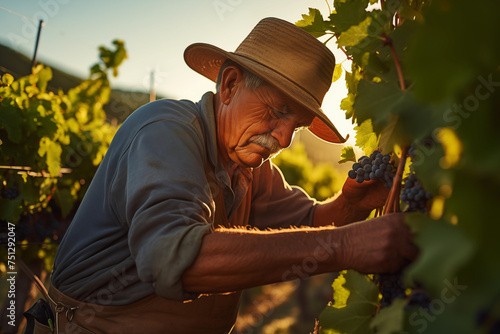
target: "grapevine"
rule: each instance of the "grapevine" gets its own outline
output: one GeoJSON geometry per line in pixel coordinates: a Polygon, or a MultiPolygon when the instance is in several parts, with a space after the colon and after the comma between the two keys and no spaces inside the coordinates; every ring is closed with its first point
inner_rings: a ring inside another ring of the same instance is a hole
{"type": "MultiPolygon", "coordinates": [[[[69,225],[70,221],[110,143],[118,127],[108,123],[103,108],[109,98],[110,89],[108,71],[117,74],[117,68],[126,57],[123,42],[117,40],[113,43],[116,50],[100,47],[101,61],[92,67],[89,79],[65,93],[51,89],[49,83],[52,78],[52,70],[42,64],[35,66],[30,75],[17,78],[6,72],[0,79],[0,244],[4,246],[9,242],[10,232],[15,231],[16,256],[27,263],[33,262],[40,263],[42,272],[51,270],[57,246],[69,225]]],[[[0,267],[4,274],[7,267],[7,248],[2,246],[0,253],[0,267]]],[[[18,282],[30,282],[24,277],[19,276],[18,282]]],[[[30,290],[30,286],[19,286],[19,289],[30,290]]],[[[18,300],[19,305],[24,305],[28,300],[18,300]]]]}
{"type": "Polygon", "coordinates": [[[497,175],[500,168],[500,150],[496,142],[500,102],[500,45],[492,43],[500,29],[500,22],[494,15],[500,11],[500,3],[484,1],[470,2],[461,0],[405,1],[337,0],[325,19],[319,10],[311,8],[296,24],[316,37],[328,36],[327,41],[342,49],[347,58],[339,60],[348,91],[340,106],[356,126],[356,145],[366,155],[356,160],[352,148],[343,148],[340,162],[353,161],[353,166],[347,175],[360,183],[371,179],[389,183],[376,166],[377,155],[390,156],[392,184],[388,199],[383,208],[376,210],[375,215],[403,211],[420,250],[420,256],[400,273],[364,276],[351,271],[342,272],[334,284],[334,301],[319,316],[319,333],[496,333],[500,319],[500,286],[497,279],[500,229],[494,209],[500,202],[500,179],[497,175]],[[472,52],[463,52],[464,40],[473,41],[472,52]]]}

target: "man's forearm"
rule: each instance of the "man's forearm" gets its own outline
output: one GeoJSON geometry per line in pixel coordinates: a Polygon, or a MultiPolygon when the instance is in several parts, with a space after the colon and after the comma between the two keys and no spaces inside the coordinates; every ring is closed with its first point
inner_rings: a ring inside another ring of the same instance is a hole
{"type": "Polygon", "coordinates": [[[185,291],[197,293],[208,293],[233,291],[312,275],[345,269],[345,265],[341,255],[342,231],[338,231],[333,228],[309,228],[290,230],[268,231],[218,230],[205,236],[198,256],[194,263],[184,274],[182,278],[185,291]]]}
{"type": "Polygon", "coordinates": [[[218,230],[204,237],[199,254],[192,266],[183,273],[182,281],[185,291],[197,293],[211,293],[235,291],[260,285],[346,269],[353,269],[363,273],[387,273],[399,271],[409,261],[416,259],[418,251],[411,242],[412,236],[404,221],[404,214],[389,214],[380,217],[342,227],[305,228],[274,231],[218,230]]]}
{"type": "Polygon", "coordinates": [[[360,210],[354,206],[347,202],[343,194],[340,194],[335,200],[328,200],[318,205],[315,211],[314,222],[313,226],[317,227],[321,226],[325,226],[333,224],[335,226],[341,226],[366,219],[370,213],[370,211],[364,210],[360,210]]]}

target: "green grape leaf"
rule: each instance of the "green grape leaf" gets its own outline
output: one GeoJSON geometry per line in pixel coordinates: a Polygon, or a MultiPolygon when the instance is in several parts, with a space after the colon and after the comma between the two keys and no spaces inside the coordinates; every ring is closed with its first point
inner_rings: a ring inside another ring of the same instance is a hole
{"type": "Polygon", "coordinates": [[[113,67],[111,66],[112,60],[112,54],[111,50],[110,50],[104,46],[99,46],[99,56],[102,61],[106,67],[107,68],[113,67]]]}
{"type": "Polygon", "coordinates": [[[114,40],[111,44],[115,45],[116,49],[112,54],[113,56],[111,65],[113,68],[115,78],[118,74],[117,70],[124,60],[128,58],[124,43],[122,40],[114,40]]]}
{"type": "Polygon", "coordinates": [[[20,143],[22,135],[22,128],[21,126],[23,121],[20,113],[18,109],[10,105],[3,104],[2,109],[0,113],[0,128],[4,128],[7,132],[9,140],[16,144],[20,143]]]}
{"type": "Polygon", "coordinates": [[[345,76],[346,86],[348,88],[348,92],[353,94],[356,93],[358,84],[362,76],[360,72],[360,68],[354,62],[351,67],[351,72],[346,72],[345,76]]]}
{"type": "Polygon", "coordinates": [[[388,123],[386,127],[381,131],[379,146],[383,153],[387,154],[394,151],[394,145],[404,146],[409,145],[410,141],[406,134],[402,130],[401,125],[399,121],[399,115],[390,115],[388,123]]]}
{"type": "Polygon", "coordinates": [[[101,66],[97,63],[90,68],[90,75],[92,76],[96,74],[100,74],[98,75],[100,76],[106,73],[101,69],[101,66]]]}
{"type": "Polygon", "coordinates": [[[368,0],[352,0],[348,1],[340,0],[335,0],[334,3],[335,11],[329,16],[330,20],[333,24],[333,31],[338,35],[348,30],[352,26],[357,25],[361,22],[367,17],[367,13],[365,9],[368,4],[368,0]]]}
{"type": "Polygon", "coordinates": [[[0,197],[0,219],[8,222],[15,223],[20,220],[20,215],[22,211],[22,205],[23,196],[18,196],[14,199],[7,199],[0,197]]]}
{"type": "Polygon", "coordinates": [[[443,282],[446,280],[452,282],[459,268],[465,264],[474,254],[476,246],[458,227],[441,221],[434,221],[427,217],[428,221],[421,229],[415,241],[420,250],[419,258],[409,267],[406,278],[410,280],[416,280],[422,282],[431,293],[438,296],[443,288],[443,282]]]}
{"type": "Polygon", "coordinates": [[[338,63],[340,64],[336,64],[334,69],[332,82],[334,82],[338,80],[341,76],[343,71],[342,70],[342,64],[338,63]]]}
{"type": "Polygon", "coordinates": [[[58,129],[57,123],[55,121],[52,117],[48,116],[44,117],[38,117],[37,128],[37,135],[40,137],[47,137],[53,139],[58,129]]]}
{"type": "Polygon", "coordinates": [[[406,95],[397,85],[383,82],[378,83],[362,80],[358,84],[358,93],[355,100],[354,106],[355,114],[358,119],[358,122],[362,122],[368,119],[372,119],[372,124],[375,132],[380,133],[388,121],[390,115],[396,113],[400,110],[402,104],[405,99],[406,95]]]}
{"type": "MultiPolygon", "coordinates": [[[[415,83],[414,90],[420,100],[429,102],[444,101],[449,98],[464,90],[469,82],[475,82],[477,86],[481,84],[479,77],[480,73],[487,69],[489,75],[491,69],[498,68],[500,56],[500,45],[490,42],[498,39],[498,31],[500,31],[500,21],[497,16],[500,11],[500,1],[480,1],[474,3],[474,15],[471,14],[470,2],[464,1],[454,1],[450,2],[440,1],[428,7],[425,13],[425,21],[418,28],[408,47],[406,59],[406,71],[413,79],[415,83]],[[474,53],[464,52],[464,46],[463,41],[473,41],[474,53]]],[[[466,93],[474,96],[473,92],[466,93]]],[[[498,83],[498,79],[493,81],[498,83]]]]}
{"type": "Polygon", "coordinates": [[[52,78],[52,71],[50,67],[44,67],[39,71],[38,76],[39,77],[37,85],[39,88],[40,92],[45,92],[48,83],[52,78]]]}
{"type": "Polygon", "coordinates": [[[39,190],[38,185],[34,184],[31,179],[26,179],[27,182],[22,182],[20,187],[22,195],[24,201],[31,203],[34,203],[38,201],[40,195],[39,194],[39,190]]]}
{"type": "Polygon", "coordinates": [[[356,162],[356,157],[352,146],[348,146],[343,148],[342,147],[341,156],[341,160],[337,163],[341,163],[350,162],[348,161],[356,162]]]}
{"type": "Polygon", "coordinates": [[[62,216],[65,217],[72,211],[75,200],[75,199],[72,195],[70,189],[66,188],[62,188],[58,187],[55,192],[54,194],[54,198],[61,210],[62,216]]]}
{"type": "Polygon", "coordinates": [[[48,172],[53,176],[57,176],[59,173],[61,162],[61,157],[62,149],[60,144],[55,142],[51,140],[47,137],[43,137],[40,141],[38,152],[39,156],[42,157],[46,156],[46,163],[48,168],[48,172]]]}
{"type": "Polygon", "coordinates": [[[370,326],[377,334],[387,334],[400,333],[403,329],[404,325],[405,313],[404,309],[406,304],[406,300],[398,298],[393,301],[391,305],[381,309],[378,313],[372,320],[370,326]]]}
{"type": "Polygon", "coordinates": [[[295,24],[299,27],[308,32],[317,38],[323,36],[331,27],[329,23],[325,22],[319,10],[314,8],[309,8],[309,14],[302,14],[303,19],[296,22],[295,24]]]}
{"type": "Polygon", "coordinates": [[[373,312],[377,309],[379,291],[377,286],[366,276],[358,273],[352,270],[342,272],[333,284],[335,303],[325,308],[319,317],[320,325],[324,333],[330,333],[369,334],[374,333],[369,327],[373,312]]]}
{"type": "Polygon", "coordinates": [[[356,137],[356,146],[362,148],[365,153],[369,154],[374,151],[378,147],[379,139],[377,135],[373,131],[371,119],[369,119],[354,128],[356,132],[355,139],[356,137]]]}
{"type": "Polygon", "coordinates": [[[337,41],[338,46],[354,46],[359,43],[365,38],[372,35],[371,34],[368,29],[372,22],[372,17],[367,17],[360,23],[358,25],[352,26],[346,31],[341,34],[340,35],[337,41]]]}
{"type": "Polygon", "coordinates": [[[351,93],[347,93],[349,94],[343,99],[342,100],[340,106],[341,109],[346,111],[346,119],[352,118],[354,114],[354,110],[353,106],[355,98],[355,95],[351,93]]]}
{"type": "Polygon", "coordinates": [[[401,3],[401,7],[398,13],[402,19],[407,20],[411,20],[415,19],[418,21],[422,21],[423,17],[422,12],[422,7],[424,3],[424,0],[415,0],[411,2],[411,3],[407,1],[402,1],[401,3]]]}
{"type": "MultiPolygon", "coordinates": [[[[481,259],[473,264],[482,265],[490,264],[491,278],[496,277],[493,272],[498,269],[497,263],[500,252],[500,245],[497,241],[500,234],[500,225],[491,223],[495,216],[492,210],[484,208],[495,208],[500,202],[500,194],[497,190],[500,186],[500,180],[475,169],[476,164],[483,161],[468,159],[461,162],[462,167],[454,171],[454,179],[452,193],[446,202],[446,209],[456,215],[458,219],[458,225],[463,232],[471,239],[474,244],[481,245],[476,256],[481,259]]],[[[498,154],[498,148],[491,148],[493,151],[487,154],[498,154]]]]}
{"type": "Polygon", "coordinates": [[[2,83],[7,86],[9,86],[14,82],[14,78],[11,74],[7,73],[4,73],[2,77],[2,83]]]}

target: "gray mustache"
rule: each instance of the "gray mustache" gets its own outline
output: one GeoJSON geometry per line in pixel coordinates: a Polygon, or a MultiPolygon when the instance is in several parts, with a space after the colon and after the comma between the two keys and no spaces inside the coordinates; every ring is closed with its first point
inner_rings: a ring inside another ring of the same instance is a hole
{"type": "Polygon", "coordinates": [[[278,153],[282,148],[280,145],[279,141],[271,135],[269,134],[260,134],[255,137],[252,141],[254,143],[265,148],[273,154],[278,153]]]}

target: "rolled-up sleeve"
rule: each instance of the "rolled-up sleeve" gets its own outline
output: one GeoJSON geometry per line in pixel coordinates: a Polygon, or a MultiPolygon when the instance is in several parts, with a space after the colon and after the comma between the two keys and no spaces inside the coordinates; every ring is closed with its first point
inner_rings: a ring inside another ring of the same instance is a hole
{"type": "Polygon", "coordinates": [[[210,232],[213,201],[204,170],[204,163],[206,156],[203,138],[198,128],[187,122],[166,119],[150,123],[138,131],[121,157],[112,187],[114,203],[117,213],[122,213],[121,221],[128,226],[129,232],[128,236],[130,251],[136,263],[139,278],[143,281],[152,283],[157,294],[167,299],[184,300],[194,296],[184,291],[181,280],[182,273],[193,263],[199,252],[203,236],[210,232]]]}
{"type": "Polygon", "coordinates": [[[314,213],[317,201],[311,198],[301,187],[291,186],[287,183],[278,167],[268,160],[262,166],[254,170],[254,175],[252,187],[252,201],[249,224],[260,229],[273,228],[287,228],[293,226],[313,226],[314,213]]]}

